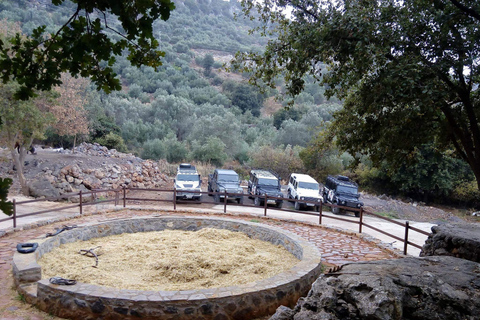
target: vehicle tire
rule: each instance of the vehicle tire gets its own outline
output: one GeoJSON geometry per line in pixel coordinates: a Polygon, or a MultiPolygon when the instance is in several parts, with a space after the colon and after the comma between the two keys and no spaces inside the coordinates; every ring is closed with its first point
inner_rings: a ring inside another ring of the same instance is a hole
{"type": "Polygon", "coordinates": [[[331,210],[333,214],[338,214],[340,213],[340,209],[337,207],[331,207],[331,210]]]}
{"type": "Polygon", "coordinates": [[[238,203],[239,204],[243,204],[243,201],[244,197],[243,196],[237,199],[238,203]]]}
{"type": "Polygon", "coordinates": [[[360,217],[360,212],[355,211],[355,217],[360,217]]]}
{"type": "Polygon", "coordinates": [[[26,254],[29,253],[33,253],[38,247],[38,243],[34,242],[36,243],[21,243],[17,244],[17,251],[20,253],[26,254]]]}
{"type": "Polygon", "coordinates": [[[283,205],[283,201],[281,202],[277,202],[276,205],[277,208],[281,209],[283,205]]]}
{"type": "Polygon", "coordinates": [[[300,210],[301,209],[301,205],[297,200],[295,203],[295,210],[300,210]]]}
{"type": "Polygon", "coordinates": [[[219,203],[220,201],[220,195],[219,194],[215,194],[214,197],[214,202],[219,203]]]}
{"type": "Polygon", "coordinates": [[[261,204],[260,203],[260,199],[257,195],[257,197],[255,197],[254,202],[255,206],[260,206],[261,204]]]}
{"type": "Polygon", "coordinates": [[[317,212],[319,212],[320,206],[319,205],[315,205],[314,207],[314,211],[317,212]]]}
{"type": "Polygon", "coordinates": [[[211,196],[212,196],[212,190],[210,185],[209,184],[207,189],[208,191],[208,195],[211,196]]]}

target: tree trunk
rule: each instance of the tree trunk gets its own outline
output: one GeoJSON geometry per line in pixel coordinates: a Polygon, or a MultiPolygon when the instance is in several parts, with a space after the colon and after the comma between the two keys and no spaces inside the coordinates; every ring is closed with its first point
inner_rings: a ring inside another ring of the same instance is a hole
{"type": "Polygon", "coordinates": [[[76,133],[74,136],[73,149],[73,153],[75,153],[76,141],[76,133]]]}
{"type": "Polygon", "coordinates": [[[19,152],[18,153],[16,148],[11,149],[11,155],[15,165],[17,174],[23,195],[28,196],[29,192],[26,179],[23,172],[24,170],[24,161],[26,153],[26,150],[24,146],[20,146],[19,148],[19,152]]]}

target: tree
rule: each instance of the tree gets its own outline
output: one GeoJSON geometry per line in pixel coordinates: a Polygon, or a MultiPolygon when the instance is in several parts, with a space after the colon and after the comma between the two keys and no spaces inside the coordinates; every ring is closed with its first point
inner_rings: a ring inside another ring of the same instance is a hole
{"type": "Polygon", "coordinates": [[[211,69],[214,63],[215,62],[213,57],[212,54],[206,54],[203,59],[202,64],[202,65],[204,68],[204,74],[205,76],[209,76],[211,72],[211,69]]]}
{"type": "Polygon", "coordinates": [[[26,195],[28,195],[28,188],[26,180],[23,173],[24,161],[25,157],[35,138],[42,138],[47,127],[52,123],[54,118],[48,111],[48,107],[52,102],[50,93],[38,94],[37,98],[26,101],[17,100],[14,96],[20,87],[16,82],[11,82],[6,84],[0,84],[0,141],[5,142],[9,150],[17,172],[22,191],[26,195]]]}
{"type": "Polygon", "coordinates": [[[339,146],[353,155],[369,154],[374,162],[378,164],[385,160],[398,166],[414,158],[415,147],[428,143],[434,143],[445,150],[453,146],[459,156],[469,164],[480,188],[480,101],[479,97],[480,67],[478,59],[480,55],[480,8],[479,2],[451,0],[408,0],[404,1],[372,0],[359,1],[347,0],[328,3],[306,0],[281,0],[263,1],[243,0],[245,14],[252,14],[256,7],[263,23],[264,34],[274,31],[278,39],[270,41],[264,53],[237,54],[235,67],[246,69],[253,74],[252,83],[262,81],[273,87],[275,77],[284,73],[289,95],[298,95],[304,88],[304,75],[310,74],[327,86],[326,95],[330,97],[334,94],[345,102],[344,109],[336,113],[332,131],[339,146]],[[321,61],[329,65],[328,71],[322,75],[320,65],[321,61]],[[281,9],[291,8],[290,19],[281,9]]]}
{"type": "Polygon", "coordinates": [[[50,108],[50,111],[57,120],[53,127],[58,135],[63,136],[74,136],[73,147],[73,152],[75,152],[75,148],[77,135],[85,134],[89,133],[87,114],[84,108],[84,104],[86,103],[86,96],[85,91],[89,83],[88,79],[80,78],[74,78],[67,74],[62,74],[61,81],[63,83],[54,90],[61,95],[56,99],[56,103],[50,108]]]}
{"type": "MultiPolygon", "coordinates": [[[[48,90],[61,83],[61,72],[69,72],[75,76],[90,77],[97,87],[107,92],[121,89],[120,82],[112,68],[117,56],[122,54],[124,50],[129,50],[128,60],[135,66],[148,65],[156,68],[161,65],[160,57],[165,53],[157,50],[159,44],[153,33],[153,23],[159,18],[167,21],[171,11],[175,7],[173,2],[169,0],[120,1],[116,0],[70,0],[77,5],[68,20],[56,33],[45,34],[46,26],[40,26],[33,30],[29,38],[22,37],[20,33],[5,41],[0,41],[0,75],[4,83],[14,80],[18,82],[19,86],[16,93],[16,98],[27,99],[34,96],[34,90],[48,90]],[[121,40],[116,41],[108,35],[114,35],[121,40]],[[113,16],[118,19],[119,25],[114,21],[113,16]]],[[[61,5],[66,0],[52,0],[52,5],[61,5]]]]}

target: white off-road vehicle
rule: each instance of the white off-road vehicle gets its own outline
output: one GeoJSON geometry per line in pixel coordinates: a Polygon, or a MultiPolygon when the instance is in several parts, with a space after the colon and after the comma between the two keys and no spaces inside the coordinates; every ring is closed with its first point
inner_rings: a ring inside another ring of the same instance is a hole
{"type": "Polygon", "coordinates": [[[318,212],[320,204],[323,202],[323,198],[320,192],[319,185],[317,181],[310,176],[305,174],[295,173],[291,173],[288,184],[288,198],[295,200],[295,209],[299,210],[303,207],[314,207],[316,212],[317,210],[318,212]]]}
{"type": "Polygon", "coordinates": [[[177,170],[177,174],[174,181],[174,188],[176,191],[176,199],[192,199],[201,200],[201,179],[199,174],[194,166],[187,163],[183,163],[178,166],[177,170]],[[189,191],[187,192],[181,192],[183,191],[189,191]]]}

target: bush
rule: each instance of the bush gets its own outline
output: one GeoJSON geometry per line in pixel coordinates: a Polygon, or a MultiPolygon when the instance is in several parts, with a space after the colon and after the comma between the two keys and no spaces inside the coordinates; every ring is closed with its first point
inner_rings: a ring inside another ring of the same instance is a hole
{"type": "Polygon", "coordinates": [[[478,209],[480,205],[480,192],[478,188],[477,184],[475,180],[466,182],[460,184],[455,187],[452,193],[451,198],[455,201],[461,204],[468,205],[473,205],[478,209]]]}
{"type": "Polygon", "coordinates": [[[303,164],[299,156],[299,152],[298,148],[292,148],[289,144],[286,148],[278,147],[277,149],[270,146],[263,146],[250,153],[250,163],[251,167],[264,169],[272,171],[278,174],[282,179],[287,180],[291,172],[303,172],[304,168],[303,164]]]}
{"type": "Polygon", "coordinates": [[[205,162],[209,162],[217,166],[221,167],[226,160],[227,160],[228,156],[225,151],[225,143],[221,142],[223,141],[217,137],[209,137],[205,144],[199,144],[196,140],[192,144],[195,146],[193,152],[193,159],[205,162]]]}
{"type": "Polygon", "coordinates": [[[109,149],[115,149],[120,152],[124,152],[123,153],[127,152],[127,148],[124,141],[122,137],[114,133],[108,133],[108,134],[102,137],[96,139],[95,142],[99,143],[99,144],[108,148],[109,149]]]}
{"type": "Polygon", "coordinates": [[[150,159],[157,160],[165,158],[166,155],[165,148],[161,140],[157,139],[152,139],[154,140],[149,140],[144,143],[143,146],[143,150],[140,156],[144,159],[150,159]]]}

